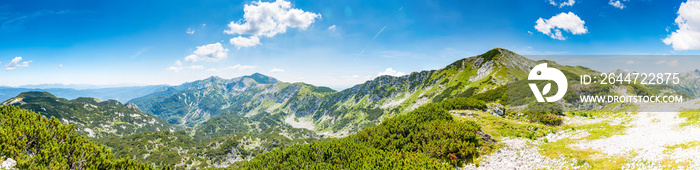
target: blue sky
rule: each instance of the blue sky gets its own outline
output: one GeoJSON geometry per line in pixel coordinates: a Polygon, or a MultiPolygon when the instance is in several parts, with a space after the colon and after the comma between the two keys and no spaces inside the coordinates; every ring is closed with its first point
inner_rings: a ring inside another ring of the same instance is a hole
{"type": "MultiPolygon", "coordinates": [[[[130,1],[99,2],[83,0],[51,1],[26,0],[22,1],[0,1],[0,67],[0,85],[15,86],[29,84],[59,83],[64,84],[112,84],[133,85],[156,84],[178,84],[214,76],[230,78],[259,72],[289,82],[303,82],[342,89],[363,82],[380,74],[399,75],[416,71],[440,68],[456,60],[480,54],[497,47],[508,49],[523,55],[535,55],[537,59],[552,55],[565,55],[560,59],[567,65],[588,59],[581,55],[696,55],[700,53],[700,17],[700,2],[672,0],[636,0],[608,1],[558,0],[420,1],[361,1],[349,0],[327,1],[244,1],[222,0],[187,1],[166,0],[160,1],[130,1]],[[676,22],[679,16],[685,20],[676,22]]],[[[661,64],[666,66],[691,69],[700,67],[681,62],[678,64],[661,64]]],[[[608,65],[585,65],[592,68],[607,69],[622,63],[604,62],[608,65]]],[[[634,57],[618,61],[629,63],[634,57]]],[[[662,58],[657,60],[675,60],[662,58]]]]}

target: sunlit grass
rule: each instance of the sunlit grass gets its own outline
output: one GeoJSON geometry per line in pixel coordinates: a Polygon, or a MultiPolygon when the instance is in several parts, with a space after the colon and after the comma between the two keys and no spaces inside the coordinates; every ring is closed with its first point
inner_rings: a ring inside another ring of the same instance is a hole
{"type": "Polygon", "coordinates": [[[667,146],[665,146],[666,150],[664,150],[663,154],[669,154],[673,152],[674,150],[679,149],[688,149],[700,146],[700,141],[689,141],[691,142],[687,142],[673,145],[667,146]]]}
{"type": "Polygon", "coordinates": [[[525,120],[516,120],[507,118],[497,117],[485,112],[479,111],[469,111],[474,115],[466,116],[454,116],[458,120],[470,120],[475,122],[481,127],[482,131],[492,136],[496,139],[499,140],[506,137],[520,137],[530,139],[535,139],[557,131],[558,127],[549,126],[538,123],[531,123],[525,120]]]}
{"type": "MultiPolygon", "coordinates": [[[[569,145],[583,141],[587,141],[606,138],[616,135],[622,135],[629,126],[627,123],[631,121],[630,115],[634,115],[636,113],[625,112],[621,113],[607,112],[567,112],[564,116],[574,119],[604,119],[601,121],[594,121],[594,123],[575,125],[549,126],[538,123],[533,123],[524,118],[518,119],[511,116],[500,117],[494,116],[489,113],[480,111],[469,110],[464,112],[468,112],[470,115],[455,116],[456,120],[467,120],[476,122],[481,127],[482,131],[491,135],[498,140],[505,138],[522,138],[536,140],[541,139],[541,143],[538,146],[542,155],[553,159],[557,159],[561,156],[575,160],[574,166],[584,169],[621,169],[635,153],[631,153],[624,156],[611,156],[593,149],[583,148],[573,148],[569,145]],[[551,142],[541,138],[539,138],[551,133],[556,133],[560,131],[568,131],[574,133],[588,132],[588,135],[578,139],[574,139],[566,138],[551,142]],[[609,118],[615,118],[618,122],[614,122],[609,118]]],[[[680,164],[672,167],[684,167],[680,164]]],[[[673,164],[669,160],[668,165],[673,164]]],[[[479,163],[478,159],[475,163],[479,163]]]]}
{"type": "MultiPolygon", "coordinates": [[[[586,148],[573,148],[569,145],[584,141],[607,138],[616,135],[624,134],[624,131],[628,128],[624,122],[620,124],[612,125],[610,120],[604,120],[603,122],[579,125],[564,125],[559,128],[581,133],[583,131],[588,132],[588,135],[580,139],[562,139],[552,142],[543,143],[540,147],[540,153],[550,158],[557,158],[563,155],[564,157],[576,160],[576,166],[582,166],[583,169],[620,169],[628,162],[627,157],[619,156],[609,156],[599,151],[586,148]]],[[[597,116],[598,118],[615,116],[626,116],[629,114],[615,114],[607,112],[579,112],[566,114],[572,117],[595,119],[597,116]]]]}
{"type": "Polygon", "coordinates": [[[621,169],[627,162],[625,157],[616,156],[612,156],[608,157],[604,153],[590,149],[573,149],[567,145],[578,142],[570,139],[562,139],[557,141],[543,144],[540,147],[540,153],[547,157],[555,159],[562,155],[568,158],[577,160],[576,165],[584,169],[621,169]]]}
{"type": "Polygon", "coordinates": [[[686,110],[688,111],[681,112],[678,116],[686,119],[686,121],[679,124],[678,126],[681,128],[687,127],[690,126],[698,126],[700,121],[700,111],[696,110],[686,110]]]}
{"type": "Polygon", "coordinates": [[[662,160],[660,164],[663,166],[663,169],[686,169],[691,168],[692,162],[691,160],[675,160],[666,158],[662,160]]]}

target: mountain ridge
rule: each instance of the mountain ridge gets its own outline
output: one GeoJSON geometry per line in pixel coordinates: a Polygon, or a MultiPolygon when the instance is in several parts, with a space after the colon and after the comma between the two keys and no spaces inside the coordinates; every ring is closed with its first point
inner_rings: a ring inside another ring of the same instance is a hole
{"type": "Polygon", "coordinates": [[[22,92],[17,96],[0,103],[0,105],[12,105],[38,113],[47,118],[54,117],[65,123],[73,124],[78,134],[84,135],[94,138],[99,138],[107,136],[119,136],[153,131],[168,130],[176,130],[177,128],[150,114],[141,112],[136,105],[131,103],[123,104],[115,100],[110,100],[104,101],[95,98],[81,97],[76,99],[70,100],[63,98],[59,98],[47,92],[36,91],[22,92]]]}
{"type": "MultiPolygon", "coordinates": [[[[441,69],[418,71],[402,76],[380,76],[340,91],[300,82],[288,83],[259,73],[228,79],[214,76],[199,80],[168,87],[164,90],[131,100],[133,104],[123,105],[133,109],[141,109],[185,129],[177,132],[163,131],[101,138],[100,142],[114,149],[115,153],[151,163],[162,162],[184,168],[238,167],[243,164],[255,166],[274,162],[278,156],[293,153],[297,150],[313,151],[319,147],[343,152],[346,144],[361,148],[375,147],[368,152],[397,153],[391,148],[400,148],[405,145],[383,145],[414,140],[418,143],[437,140],[415,138],[409,134],[418,128],[419,134],[452,135],[467,135],[469,140],[462,150],[469,150],[470,154],[439,152],[431,155],[444,155],[422,160],[449,162],[457,164],[476,158],[476,151],[470,143],[488,147],[494,140],[473,122],[467,121],[452,122],[454,114],[472,111],[495,118],[506,118],[540,124],[538,127],[560,125],[563,119],[556,115],[576,109],[615,111],[633,108],[625,104],[594,103],[588,104],[576,102],[576,95],[585,94],[597,95],[602,94],[656,94],[670,91],[667,86],[602,85],[596,84],[585,85],[578,83],[578,75],[601,73],[583,66],[565,66],[549,60],[533,61],[506,49],[496,48],[483,54],[454,61],[441,69]],[[564,109],[539,110],[527,85],[528,71],[538,63],[548,63],[548,67],[557,68],[565,74],[571,87],[562,101],[551,104],[564,109]],[[420,122],[408,121],[434,116],[437,112],[441,123],[428,121],[420,122]],[[453,132],[448,128],[434,128],[456,125],[466,129],[464,134],[453,132]],[[409,127],[405,127],[405,123],[416,123],[409,127]],[[518,95],[514,97],[511,91],[516,91],[518,95]],[[143,146],[136,149],[130,146],[143,146]]],[[[90,98],[77,98],[72,101],[90,104],[119,105],[115,100],[102,101],[90,98]]],[[[520,129],[511,135],[526,135],[530,138],[543,133],[535,128],[520,129]]],[[[407,149],[405,155],[424,156],[407,149]]],[[[316,157],[305,157],[311,162],[317,162],[316,157]]],[[[33,94],[50,98],[49,94],[33,94]]],[[[437,149],[426,145],[424,149],[437,149]]]]}
{"type": "Polygon", "coordinates": [[[281,114],[287,124],[297,124],[289,121],[310,122],[316,130],[333,134],[346,135],[362,129],[362,127],[377,124],[386,117],[407,112],[438,97],[440,99],[464,92],[470,88],[479,88],[475,93],[483,92],[501,86],[514,79],[524,79],[528,70],[533,66],[535,62],[502,48],[495,48],[483,54],[458,60],[441,69],[414,72],[400,77],[388,76],[379,76],[373,79],[340,91],[336,91],[326,87],[319,87],[304,83],[291,83],[278,81],[274,78],[257,73],[230,79],[222,79],[214,76],[203,80],[194,81],[171,87],[163,91],[130,100],[145,112],[156,115],[172,124],[191,126],[197,126],[218,115],[225,114],[236,114],[248,117],[261,113],[268,113],[272,115],[281,114]],[[517,74],[508,74],[509,69],[517,74]]]}

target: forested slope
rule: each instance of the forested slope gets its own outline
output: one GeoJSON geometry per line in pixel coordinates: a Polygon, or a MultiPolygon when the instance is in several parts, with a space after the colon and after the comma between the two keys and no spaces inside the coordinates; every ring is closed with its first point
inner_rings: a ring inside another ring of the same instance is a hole
{"type": "Polygon", "coordinates": [[[487,137],[479,135],[480,127],[473,122],[467,121],[456,121],[447,111],[457,109],[473,109],[486,107],[484,102],[469,98],[454,98],[438,103],[433,103],[422,106],[407,114],[388,119],[375,127],[369,127],[353,135],[343,138],[277,149],[260,155],[243,165],[244,169],[363,169],[452,169],[456,166],[471,162],[478,157],[480,148],[487,150],[493,145],[487,137]]]}
{"type": "Polygon", "coordinates": [[[15,106],[0,106],[0,156],[13,159],[17,161],[15,168],[24,169],[153,169],[153,167],[127,158],[118,158],[114,157],[109,149],[102,145],[91,141],[84,136],[77,134],[72,125],[63,124],[57,118],[46,118],[36,113],[25,110],[15,106]]]}

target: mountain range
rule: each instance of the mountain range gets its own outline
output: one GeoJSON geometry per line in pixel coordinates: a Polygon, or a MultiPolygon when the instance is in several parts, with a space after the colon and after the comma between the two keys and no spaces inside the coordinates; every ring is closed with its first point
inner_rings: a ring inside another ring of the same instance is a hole
{"type": "Polygon", "coordinates": [[[467,58],[457,61],[442,69],[416,72],[401,77],[387,76],[380,76],[374,79],[341,91],[336,91],[326,87],[319,87],[303,83],[293,83],[281,82],[275,79],[258,73],[233,79],[223,79],[214,77],[170,87],[166,90],[130,100],[129,102],[134,103],[144,112],[151,113],[173,124],[192,127],[204,124],[210,119],[219,115],[230,114],[252,117],[262,113],[274,121],[284,122],[295,127],[304,128],[331,135],[342,136],[356,132],[367,126],[376,125],[384,119],[412,110],[426,103],[435,102],[461,94],[467,96],[503,86],[514,78],[522,79],[535,62],[504,49],[495,49],[479,56],[467,58]],[[509,77],[509,72],[516,77],[509,77]],[[473,94],[464,94],[468,91],[473,94]]]}
{"type": "Polygon", "coordinates": [[[60,98],[73,99],[80,97],[88,97],[97,98],[103,100],[108,100],[112,99],[121,102],[126,102],[134,98],[165,90],[167,86],[163,85],[136,86],[126,87],[91,88],[80,89],[66,87],[76,87],[74,86],[65,86],[43,85],[35,85],[33,86],[8,87],[0,86],[0,101],[4,101],[10,98],[14,97],[23,92],[32,91],[43,91],[48,92],[60,98]]]}
{"type": "MultiPolygon", "coordinates": [[[[551,67],[559,69],[568,79],[570,86],[564,99],[554,105],[562,108],[555,112],[525,116],[528,120],[554,126],[562,120],[555,115],[564,111],[591,110],[609,111],[631,109],[625,104],[597,103],[581,103],[577,96],[583,94],[591,95],[610,94],[622,95],[633,94],[681,94],[697,97],[700,92],[700,70],[681,74],[681,83],[677,85],[621,85],[581,84],[578,77],[583,74],[596,75],[601,72],[582,66],[565,66],[552,61],[533,61],[506,49],[497,48],[480,55],[458,60],[441,69],[415,72],[400,77],[382,76],[340,91],[304,83],[283,82],[260,73],[229,79],[212,77],[175,86],[153,86],[109,89],[113,92],[124,91],[123,98],[130,98],[126,105],[118,101],[79,97],[72,100],[56,97],[46,92],[24,92],[5,101],[1,105],[13,105],[39,113],[46,117],[55,117],[65,123],[74,124],[79,133],[94,138],[100,143],[112,148],[115,154],[129,157],[155,165],[166,164],[189,168],[208,168],[237,167],[249,160],[255,164],[264,164],[266,158],[294,153],[286,147],[336,147],[340,143],[358,147],[370,147],[369,152],[391,154],[395,146],[375,143],[396,140],[411,136],[392,136],[386,132],[398,130],[409,135],[405,128],[424,128],[418,132],[425,133],[441,130],[426,128],[427,124],[442,124],[463,127],[479,135],[469,134],[469,143],[488,146],[489,137],[471,122],[467,125],[442,117],[416,123],[409,126],[403,126],[395,122],[416,119],[415,115],[424,116],[426,109],[449,110],[471,109],[501,117],[513,116],[519,119],[518,113],[536,110],[535,98],[527,84],[528,72],[539,63],[546,63],[551,67]],[[261,159],[256,156],[273,150],[277,151],[261,159]],[[463,106],[465,101],[473,105],[463,106]],[[423,110],[414,111],[427,105],[423,110]]],[[[431,156],[429,160],[411,151],[400,154],[419,157],[421,161],[450,160],[431,156]]],[[[459,160],[466,161],[474,154],[467,154],[459,160]]]]}

